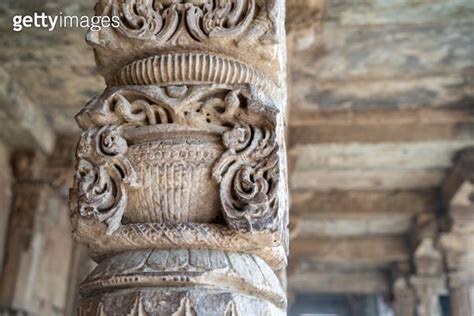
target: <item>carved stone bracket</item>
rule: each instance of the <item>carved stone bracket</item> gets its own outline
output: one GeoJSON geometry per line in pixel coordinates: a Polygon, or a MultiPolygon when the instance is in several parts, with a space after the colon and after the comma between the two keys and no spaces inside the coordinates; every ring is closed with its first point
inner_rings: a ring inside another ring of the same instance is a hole
{"type": "Polygon", "coordinates": [[[255,0],[238,0],[234,3],[219,1],[190,1],[185,3],[174,1],[159,2],[134,0],[126,2],[116,1],[107,4],[103,9],[107,10],[111,9],[111,15],[121,17],[119,30],[127,36],[144,40],[155,40],[161,43],[165,43],[177,36],[179,32],[186,31],[195,41],[203,41],[209,38],[236,36],[242,34],[253,20],[255,13],[255,0]]]}

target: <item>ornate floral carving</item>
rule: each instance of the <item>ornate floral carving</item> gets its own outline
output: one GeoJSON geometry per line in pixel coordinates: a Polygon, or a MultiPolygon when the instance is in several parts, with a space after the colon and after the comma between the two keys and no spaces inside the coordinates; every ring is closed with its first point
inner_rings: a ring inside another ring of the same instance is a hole
{"type": "Polygon", "coordinates": [[[78,121],[81,127],[86,128],[97,127],[110,124],[139,126],[171,123],[213,132],[222,135],[222,142],[226,150],[214,165],[212,173],[214,178],[220,185],[220,197],[225,220],[230,227],[243,231],[277,229],[281,217],[278,213],[279,160],[278,153],[279,148],[276,140],[275,119],[277,111],[272,103],[247,86],[205,85],[201,86],[172,86],[164,88],[155,87],[151,88],[132,87],[118,90],[112,89],[100,99],[95,100],[78,115],[78,121]]]}
{"type": "Polygon", "coordinates": [[[227,131],[240,122],[248,122],[248,124],[258,124],[269,120],[274,121],[276,110],[273,104],[264,98],[255,90],[246,85],[216,85],[200,85],[194,86],[188,85],[160,87],[154,86],[134,86],[110,88],[101,96],[92,100],[75,118],[83,130],[108,125],[141,126],[160,124],[175,124],[220,133],[227,131]]]}
{"type": "Polygon", "coordinates": [[[105,99],[93,99],[78,116],[79,125],[85,129],[92,125],[93,126],[120,125],[124,124],[143,125],[150,125],[162,123],[172,123],[173,119],[170,113],[170,109],[162,104],[157,104],[145,98],[137,98],[131,99],[126,97],[120,93],[116,93],[105,99]],[[88,109],[94,106],[94,111],[93,115],[88,109]]]}
{"type": "Polygon", "coordinates": [[[127,203],[127,188],[136,186],[136,175],[133,167],[124,155],[128,149],[127,142],[120,136],[120,128],[113,126],[102,126],[104,127],[91,129],[83,133],[79,142],[76,155],[77,163],[74,185],[71,196],[71,207],[74,211],[87,218],[94,218],[100,222],[105,222],[108,226],[108,233],[113,233],[119,226],[127,203]]]}
{"type": "Polygon", "coordinates": [[[132,38],[147,39],[155,39],[165,43],[181,32],[187,32],[195,41],[202,41],[208,38],[214,38],[239,35],[248,28],[254,17],[256,9],[254,0],[231,0],[227,1],[217,0],[193,0],[184,2],[176,0],[157,1],[149,0],[133,0],[121,1],[115,0],[108,3],[105,8],[111,6],[111,12],[113,16],[119,16],[121,21],[119,29],[123,33],[132,38]]]}
{"type": "Polygon", "coordinates": [[[228,149],[215,164],[213,172],[214,177],[221,185],[220,195],[226,221],[232,228],[247,231],[256,230],[275,229],[279,223],[278,208],[278,185],[279,181],[278,148],[273,131],[264,128],[244,125],[238,126],[223,134],[223,142],[228,149]]]}

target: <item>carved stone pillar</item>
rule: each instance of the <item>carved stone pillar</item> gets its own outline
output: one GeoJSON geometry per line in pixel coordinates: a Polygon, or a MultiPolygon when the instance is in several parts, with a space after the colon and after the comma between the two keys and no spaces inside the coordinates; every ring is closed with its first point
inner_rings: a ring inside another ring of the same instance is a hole
{"type": "Polygon", "coordinates": [[[471,275],[461,275],[451,274],[449,279],[450,283],[450,300],[451,312],[453,316],[457,316],[466,315],[470,316],[474,315],[474,276],[471,270],[471,275]]]}
{"type": "Polygon", "coordinates": [[[4,268],[0,276],[0,315],[55,315],[62,314],[65,310],[68,279],[70,272],[72,241],[70,237],[70,227],[67,212],[67,203],[65,198],[52,188],[50,180],[44,172],[48,167],[48,157],[38,151],[21,151],[12,153],[13,170],[15,181],[12,208],[8,226],[5,262],[4,268]],[[62,260],[56,260],[60,255],[62,260]]]}
{"type": "Polygon", "coordinates": [[[415,230],[414,234],[416,247],[413,254],[413,263],[417,273],[410,278],[410,282],[416,294],[417,302],[417,316],[441,316],[441,307],[439,301],[439,296],[446,287],[445,282],[443,262],[443,257],[441,252],[438,248],[438,235],[439,229],[436,214],[431,213],[422,213],[417,216],[415,226],[415,230]]]}
{"type": "Polygon", "coordinates": [[[87,33],[87,40],[94,48],[98,67],[108,86],[102,95],[92,100],[77,116],[77,122],[84,131],[78,144],[75,183],[70,192],[70,203],[75,238],[88,245],[98,266],[81,285],[82,299],[78,308],[78,315],[286,315],[286,297],[278,275],[286,266],[288,235],[286,156],[283,133],[286,107],[285,64],[284,0],[237,0],[229,1],[207,0],[100,0],[96,6],[96,15],[119,17],[120,26],[87,33]]]}
{"type": "Polygon", "coordinates": [[[441,307],[439,303],[439,295],[444,293],[446,288],[445,279],[443,268],[443,257],[441,251],[437,248],[438,222],[434,213],[420,213],[415,220],[414,230],[412,232],[413,253],[411,263],[407,262],[405,264],[399,263],[395,272],[395,281],[392,289],[394,300],[393,304],[394,310],[396,316],[441,316],[441,307]]]}
{"type": "Polygon", "coordinates": [[[443,282],[444,280],[442,277],[414,276],[411,278],[411,282],[416,294],[417,300],[417,316],[441,316],[441,309],[439,301],[439,297],[440,291],[444,286],[443,282]]]}
{"type": "Polygon", "coordinates": [[[455,166],[446,181],[444,189],[446,204],[450,221],[450,226],[447,232],[441,236],[441,243],[445,251],[446,260],[448,271],[448,279],[451,313],[454,316],[474,316],[474,148],[469,148],[460,153],[455,161],[455,166]]]}
{"type": "Polygon", "coordinates": [[[410,282],[407,278],[403,276],[399,276],[394,282],[393,291],[394,300],[393,304],[393,308],[395,316],[416,316],[416,296],[414,290],[411,286],[410,282]]]}

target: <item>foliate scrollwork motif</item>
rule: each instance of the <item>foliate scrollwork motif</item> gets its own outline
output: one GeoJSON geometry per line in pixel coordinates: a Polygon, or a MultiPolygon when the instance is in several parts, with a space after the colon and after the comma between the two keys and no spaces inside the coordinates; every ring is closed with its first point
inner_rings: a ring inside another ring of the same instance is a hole
{"type": "Polygon", "coordinates": [[[159,1],[149,0],[130,0],[124,1],[114,0],[111,7],[113,16],[119,16],[121,21],[119,29],[122,33],[132,38],[147,39],[155,39],[161,42],[165,42],[170,40],[181,31],[186,31],[195,41],[202,41],[208,38],[240,35],[247,29],[255,15],[255,0],[192,0],[188,1],[170,0],[159,1]]]}
{"type": "Polygon", "coordinates": [[[100,97],[94,99],[77,115],[76,119],[80,127],[84,130],[108,125],[141,126],[160,124],[174,124],[222,133],[228,130],[241,121],[253,124],[259,121],[269,119],[259,117],[264,116],[265,105],[250,90],[246,85],[233,86],[225,85],[206,85],[192,86],[183,85],[179,86],[157,87],[148,87],[130,86],[126,88],[117,87],[111,88],[100,97]],[[253,108],[248,108],[249,104],[257,105],[253,108]]]}
{"type": "Polygon", "coordinates": [[[280,220],[278,195],[280,170],[278,153],[279,149],[276,137],[276,107],[256,91],[245,85],[238,86],[216,85],[204,85],[202,86],[173,86],[161,88],[155,87],[151,88],[129,87],[125,90],[113,88],[99,100],[93,101],[78,117],[79,125],[84,128],[97,128],[106,124],[119,124],[125,127],[129,125],[136,126],[162,124],[174,124],[221,134],[222,142],[226,150],[213,166],[212,175],[220,186],[220,198],[225,221],[231,228],[245,231],[258,230],[277,230],[280,220]]]}
{"type": "Polygon", "coordinates": [[[82,111],[78,116],[79,125],[84,128],[91,126],[122,125],[122,124],[147,125],[173,123],[172,110],[161,103],[154,102],[145,98],[134,98],[132,100],[125,95],[120,93],[116,93],[104,99],[93,99],[86,107],[86,111],[82,111]],[[93,113],[87,109],[90,107],[95,107],[93,113]]]}
{"type": "Polygon", "coordinates": [[[100,222],[105,222],[108,226],[107,234],[113,233],[120,225],[127,202],[126,188],[137,186],[137,176],[131,164],[124,155],[128,148],[126,140],[120,136],[120,127],[107,125],[100,128],[94,128],[82,133],[77,149],[77,164],[73,190],[71,197],[71,208],[82,216],[88,218],[94,218],[100,222]]]}
{"type": "Polygon", "coordinates": [[[235,229],[248,231],[255,230],[275,229],[279,223],[278,208],[278,191],[279,179],[278,148],[274,134],[268,129],[247,125],[245,126],[237,126],[223,135],[223,142],[228,149],[215,164],[213,172],[214,178],[221,184],[220,195],[226,221],[228,225],[235,229]]]}

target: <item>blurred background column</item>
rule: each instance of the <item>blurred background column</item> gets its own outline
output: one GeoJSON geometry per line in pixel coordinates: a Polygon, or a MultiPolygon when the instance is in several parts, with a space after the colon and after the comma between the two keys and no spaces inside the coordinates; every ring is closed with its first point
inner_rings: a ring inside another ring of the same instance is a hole
{"type": "Polygon", "coordinates": [[[448,212],[448,220],[446,230],[441,239],[445,252],[448,275],[448,282],[450,293],[450,305],[452,316],[470,315],[474,315],[474,185],[474,148],[467,148],[458,155],[455,160],[455,164],[444,186],[443,190],[446,208],[448,212]]]}

